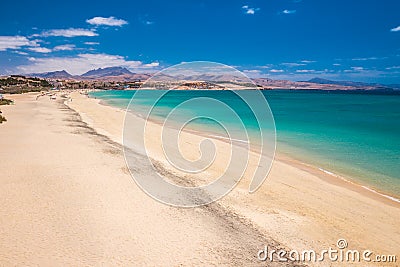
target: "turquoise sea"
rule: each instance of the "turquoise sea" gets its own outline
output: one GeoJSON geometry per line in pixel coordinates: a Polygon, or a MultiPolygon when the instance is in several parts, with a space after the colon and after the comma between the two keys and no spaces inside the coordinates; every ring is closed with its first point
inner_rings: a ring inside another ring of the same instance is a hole
{"type": "MultiPolygon", "coordinates": [[[[267,90],[262,92],[269,104],[273,114],[276,126],[277,142],[277,151],[330,172],[399,198],[400,194],[400,95],[388,94],[372,94],[349,92],[306,91],[282,90],[267,90]]],[[[243,104],[232,91],[170,91],[157,104],[151,118],[162,121],[171,110],[183,101],[194,98],[203,97],[210,97],[221,101],[232,107],[240,116],[250,134],[259,130],[250,110],[243,104]]],[[[121,108],[126,108],[135,91],[99,91],[90,93],[91,97],[102,99],[106,104],[121,108]]],[[[219,134],[222,128],[206,118],[193,121],[191,127],[196,130],[207,131],[212,134],[219,134]]],[[[194,116],[201,114],[206,109],[215,111],[215,115],[219,112],[216,106],[198,105],[179,111],[194,116]]],[[[151,99],[140,99],[133,111],[139,113],[142,108],[153,103],[151,99]]],[[[229,124],[234,122],[227,116],[224,123],[229,124]]]]}

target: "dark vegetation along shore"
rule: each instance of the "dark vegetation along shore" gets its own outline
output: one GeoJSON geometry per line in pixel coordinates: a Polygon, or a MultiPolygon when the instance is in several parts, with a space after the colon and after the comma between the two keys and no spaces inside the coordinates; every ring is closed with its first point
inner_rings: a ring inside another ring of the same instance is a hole
{"type": "MultiPolygon", "coordinates": [[[[0,114],[0,123],[4,123],[2,122],[7,121],[5,117],[0,114]]],[[[1,111],[0,110],[0,112],[1,112],[1,111]]]]}
{"type": "Polygon", "coordinates": [[[39,92],[43,90],[47,90],[51,88],[52,84],[47,81],[47,80],[39,78],[33,77],[27,77],[20,75],[12,75],[5,77],[0,77],[0,93],[9,94],[23,93],[30,92],[39,92]]]}
{"type": "MultiPolygon", "coordinates": [[[[13,103],[13,101],[11,100],[6,99],[2,98],[0,98],[0,105],[8,105],[13,103]]],[[[3,115],[2,117],[2,113],[0,109],[0,123],[7,121],[5,117],[3,115]]]]}
{"type": "MultiPolygon", "coordinates": [[[[46,91],[52,88],[52,84],[44,79],[33,77],[27,77],[20,75],[10,75],[12,76],[0,77],[0,105],[8,105],[13,103],[14,101],[3,98],[2,94],[18,94],[30,92],[35,92],[46,91]]],[[[2,114],[0,109],[0,123],[7,121],[5,117],[2,114]]]]}

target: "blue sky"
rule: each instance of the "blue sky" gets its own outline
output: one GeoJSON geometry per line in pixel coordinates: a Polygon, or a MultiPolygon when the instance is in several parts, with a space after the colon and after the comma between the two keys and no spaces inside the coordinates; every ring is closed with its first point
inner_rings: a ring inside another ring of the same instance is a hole
{"type": "Polygon", "coordinates": [[[2,3],[2,15],[0,19],[0,74],[43,72],[64,69],[73,74],[80,74],[92,68],[115,66],[124,66],[133,71],[148,72],[158,70],[171,65],[194,60],[215,61],[233,66],[253,77],[269,77],[275,79],[306,80],[316,76],[336,80],[350,80],[386,83],[400,83],[400,1],[396,0],[251,0],[233,0],[165,1],[161,0],[135,1],[64,1],[60,2],[36,1],[4,1],[2,3]]]}

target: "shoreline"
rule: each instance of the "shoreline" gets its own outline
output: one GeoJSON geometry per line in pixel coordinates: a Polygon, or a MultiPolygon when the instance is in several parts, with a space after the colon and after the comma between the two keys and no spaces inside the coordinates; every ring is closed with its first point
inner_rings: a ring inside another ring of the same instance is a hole
{"type": "MultiPolygon", "coordinates": [[[[393,253],[400,250],[398,226],[400,219],[400,207],[399,203],[368,190],[363,187],[328,174],[314,167],[292,159],[283,153],[279,153],[273,163],[268,177],[256,192],[249,194],[248,190],[250,182],[249,178],[256,165],[253,157],[255,153],[250,151],[249,166],[241,180],[231,192],[216,202],[249,220],[269,236],[283,245],[295,249],[307,249],[333,246],[339,237],[346,237],[351,241],[352,247],[373,249],[380,252],[393,253]],[[364,232],[369,232],[369,235],[359,236],[364,232]],[[377,224],[383,228],[376,229],[377,224]]],[[[125,114],[125,110],[108,105],[100,104],[101,100],[86,97],[75,93],[70,106],[79,113],[83,115],[82,119],[90,124],[89,126],[114,140],[122,142],[122,129],[125,114]]],[[[160,135],[161,126],[152,122],[148,122],[149,130],[149,155],[175,175],[202,184],[207,184],[211,176],[223,170],[219,167],[211,168],[203,175],[187,177],[169,167],[168,161],[163,159],[163,152],[155,145],[160,141],[155,137],[160,135]]],[[[197,158],[196,146],[205,136],[183,131],[181,139],[184,144],[190,146],[182,151],[182,155],[193,160],[197,158]]],[[[229,156],[224,151],[228,143],[215,139],[216,148],[222,148],[222,162],[229,156]]],[[[139,123],[143,123],[144,119],[133,115],[139,123]]],[[[174,130],[167,128],[165,130],[173,134],[174,130]]]]}
{"type": "MultiPolygon", "coordinates": [[[[298,167],[307,171],[332,184],[346,187],[354,191],[379,200],[385,203],[399,207],[400,202],[400,198],[391,194],[391,193],[375,187],[371,184],[366,183],[355,178],[341,174],[338,174],[301,160],[296,159],[288,153],[276,150],[274,160],[279,160],[293,165],[294,164],[298,167]]],[[[222,141],[223,142],[228,143],[230,142],[226,138],[214,134],[191,129],[185,129],[182,131],[204,137],[222,141]]],[[[89,99],[96,100],[98,104],[102,105],[128,113],[127,109],[122,108],[111,105],[102,99],[93,98],[88,96],[89,99]]],[[[233,139],[233,144],[246,148],[245,144],[249,143],[244,140],[239,140],[233,139]]],[[[158,125],[163,126],[160,122],[155,119],[149,119],[147,120],[158,125]]],[[[143,120],[145,120],[138,113],[130,113],[143,120]]],[[[255,152],[255,150],[250,147],[251,151],[255,152]]]]}
{"type": "Polygon", "coordinates": [[[278,160],[288,162],[292,164],[296,164],[299,168],[303,168],[311,173],[316,174],[320,178],[335,185],[341,185],[343,186],[370,197],[375,198],[385,203],[399,207],[398,202],[400,205],[400,199],[390,195],[386,192],[374,189],[365,184],[360,183],[354,179],[343,177],[343,176],[305,162],[291,158],[290,155],[286,155],[282,152],[277,155],[278,160]]]}

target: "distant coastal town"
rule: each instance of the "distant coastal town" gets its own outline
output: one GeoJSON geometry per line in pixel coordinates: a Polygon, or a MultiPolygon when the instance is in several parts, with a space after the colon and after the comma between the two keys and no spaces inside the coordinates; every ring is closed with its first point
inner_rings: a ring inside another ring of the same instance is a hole
{"type": "MultiPolygon", "coordinates": [[[[0,76],[0,93],[12,93],[39,92],[43,90],[56,89],[89,89],[112,90],[134,90],[140,88],[148,79],[152,77],[152,73],[132,73],[128,69],[121,67],[108,67],[91,70],[81,75],[71,75],[66,70],[42,73],[19,75],[0,76]]],[[[255,85],[257,89],[266,90],[279,89],[302,90],[363,90],[368,91],[372,90],[387,91],[400,91],[400,85],[386,85],[347,81],[334,81],[318,78],[305,81],[275,80],[268,78],[257,78],[251,79],[251,83],[243,84],[238,83],[234,77],[225,77],[225,80],[217,82],[212,82],[204,80],[201,76],[193,76],[177,84],[173,89],[185,90],[196,89],[203,89],[220,90],[231,89],[235,90],[246,89],[254,89],[255,85]]],[[[154,89],[161,89],[157,85],[154,89]]]]}

